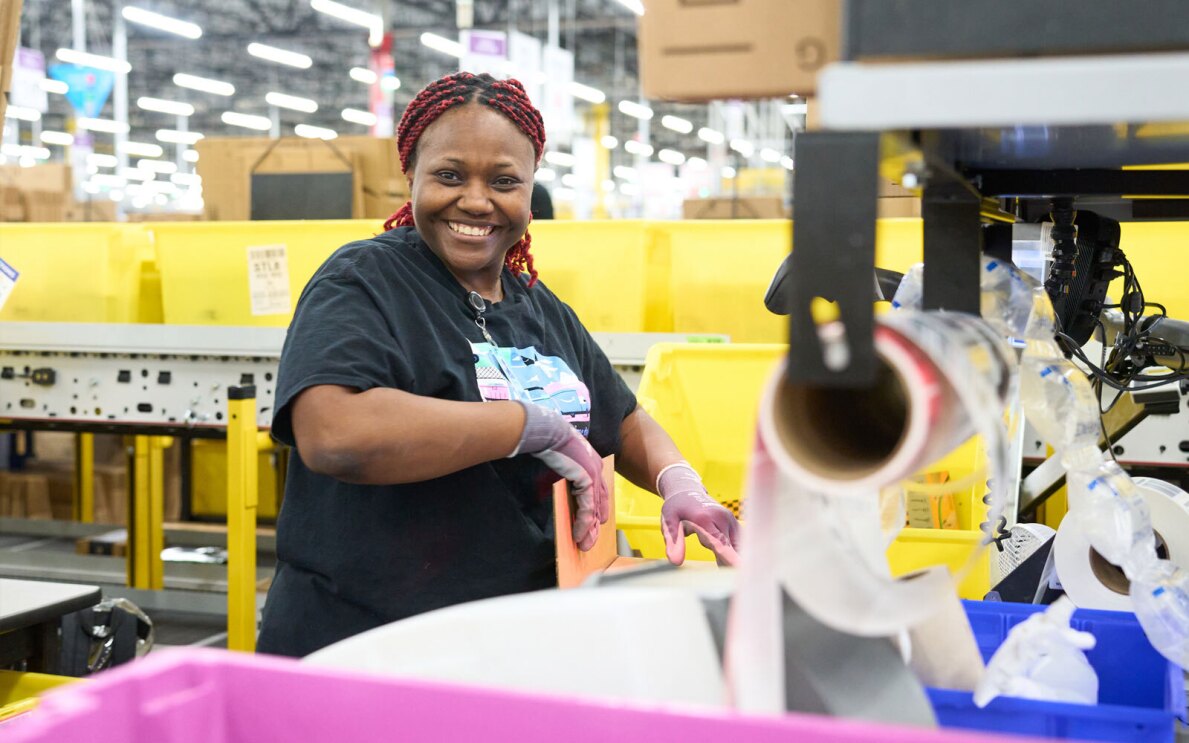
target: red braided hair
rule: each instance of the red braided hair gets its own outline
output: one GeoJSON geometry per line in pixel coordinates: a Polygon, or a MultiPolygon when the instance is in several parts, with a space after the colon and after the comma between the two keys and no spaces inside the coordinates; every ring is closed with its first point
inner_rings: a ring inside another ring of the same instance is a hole
{"type": "MultiPolygon", "coordinates": [[[[528,97],[522,84],[516,80],[497,80],[487,73],[477,75],[467,72],[458,72],[441,78],[422,89],[407,106],[397,129],[398,149],[402,171],[407,174],[415,159],[416,147],[420,137],[429,126],[446,111],[459,105],[476,102],[494,109],[512,121],[532,142],[538,166],[544,150],[545,138],[543,119],[528,97]]],[[[525,235],[511,247],[505,257],[505,265],[515,277],[528,271],[530,288],[538,277],[530,251],[531,235],[526,231],[525,235]]],[[[385,230],[403,226],[415,226],[411,200],[403,206],[384,223],[385,230]]]]}

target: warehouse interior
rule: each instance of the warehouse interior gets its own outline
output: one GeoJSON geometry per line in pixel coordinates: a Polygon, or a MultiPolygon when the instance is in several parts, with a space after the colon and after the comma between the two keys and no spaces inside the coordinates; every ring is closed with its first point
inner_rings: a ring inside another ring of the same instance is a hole
{"type": "Polygon", "coordinates": [[[708,0],[0,0],[0,736],[17,740],[190,740],[201,718],[209,740],[386,739],[395,728],[423,740],[733,736],[753,740],[1189,740],[1189,270],[1189,5],[1168,0],[1132,7],[1103,0],[708,0]]]}

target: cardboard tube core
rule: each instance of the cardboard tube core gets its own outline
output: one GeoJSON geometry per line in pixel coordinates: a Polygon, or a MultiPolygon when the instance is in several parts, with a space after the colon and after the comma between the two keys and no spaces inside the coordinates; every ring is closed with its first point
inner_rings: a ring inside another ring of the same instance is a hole
{"type": "MultiPolygon", "coordinates": [[[[1096,579],[1104,586],[1115,593],[1126,596],[1130,594],[1130,582],[1126,577],[1122,569],[1104,558],[1101,554],[1091,547],[1089,551],[1089,564],[1092,572],[1096,579]]],[[[1167,545],[1161,534],[1154,530],[1155,540],[1155,552],[1159,560],[1169,560],[1169,553],[1167,545]]]]}
{"type": "Polygon", "coordinates": [[[869,388],[846,388],[789,383],[785,380],[776,391],[775,429],[788,454],[808,471],[827,478],[846,481],[861,479],[877,471],[895,454],[905,438],[911,413],[911,401],[902,381],[885,360],[877,357],[878,369],[874,385],[869,388]]]}

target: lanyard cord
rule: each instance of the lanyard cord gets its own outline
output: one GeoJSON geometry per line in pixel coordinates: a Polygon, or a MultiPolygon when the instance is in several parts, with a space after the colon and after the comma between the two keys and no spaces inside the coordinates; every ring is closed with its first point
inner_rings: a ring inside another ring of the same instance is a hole
{"type": "Polygon", "coordinates": [[[488,343],[495,349],[497,345],[490,335],[487,329],[484,314],[486,310],[486,304],[484,299],[475,291],[471,291],[468,296],[468,302],[476,314],[475,321],[481,332],[488,343]]]}

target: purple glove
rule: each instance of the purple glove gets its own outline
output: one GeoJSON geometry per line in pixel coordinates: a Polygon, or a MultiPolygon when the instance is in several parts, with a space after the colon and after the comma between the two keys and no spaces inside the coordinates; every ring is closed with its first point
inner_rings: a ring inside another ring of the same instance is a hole
{"type": "Polygon", "coordinates": [[[709,496],[698,475],[688,463],[680,462],[663,469],[657,479],[657,490],[664,501],[661,512],[661,525],[666,547],[666,555],[672,564],[681,566],[685,557],[686,524],[692,529],[702,545],[714,553],[720,565],[736,565],[738,561],[739,523],[731,512],[709,496]]]}
{"type": "Polygon", "coordinates": [[[535,404],[520,402],[525,411],[526,420],[519,444],[509,457],[528,453],[539,458],[553,471],[571,483],[571,491],[577,504],[573,519],[572,532],[575,543],[580,550],[587,551],[593,547],[599,535],[599,523],[606,523],[609,517],[609,493],[602,476],[603,464],[601,457],[560,413],[535,404]]]}

